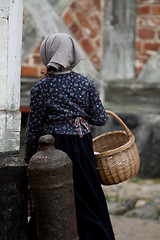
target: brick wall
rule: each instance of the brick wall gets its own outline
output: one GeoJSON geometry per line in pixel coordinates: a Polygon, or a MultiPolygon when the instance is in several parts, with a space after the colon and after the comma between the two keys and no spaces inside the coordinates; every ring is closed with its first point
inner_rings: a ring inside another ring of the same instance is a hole
{"type": "Polygon", "coordinates": [[[151,57],[155,54],[160,46],[160,0],[137,0],[137,14],[136,41],[136,62],[135,60],[136,75],[138,75],[150,58],[151,57]]]}
{"type": "Polygon", "coordinates": [[[97,70],[101,70],[102,49],[102,36],[103,18],[104,0],[82,0],[80,1],[76,0],[72,0],[65,10],[62,16],[65,22],[68,26],[71,32],[72,32],[79,42],[84,50],[87,54],[97,70]]]}

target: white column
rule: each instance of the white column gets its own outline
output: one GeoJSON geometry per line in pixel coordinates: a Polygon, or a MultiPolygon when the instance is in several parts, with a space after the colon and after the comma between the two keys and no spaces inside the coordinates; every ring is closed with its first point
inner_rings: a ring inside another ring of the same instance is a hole
{"type": "Polygon", "coordinates": [[[22,27],[23,11],[22,0],[0,0],[0,30],[1,34],[0,41],[0,94],[0,152],[15,151],[19,151],[20,133],[20,113],[19,109],[20,105],[20,80],[21,58],[21,54],[22,32],[22,27]]]}

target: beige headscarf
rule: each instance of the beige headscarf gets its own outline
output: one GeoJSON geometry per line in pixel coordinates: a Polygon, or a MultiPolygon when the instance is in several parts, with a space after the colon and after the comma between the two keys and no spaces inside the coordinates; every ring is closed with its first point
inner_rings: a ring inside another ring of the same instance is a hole
{"type": "Polygon", "coordinates": [[[63,71],[70,70],[77,65],[77,63],[83,59],[84,59],[77,44],[71,36],[65,33],[56,33],[58,34],[53,34],[45,39],[42,43],[41,46],[40,51],[40,55],[43,62],[46,67],[52,66],[58,70],[59,71],[63,71]]]}

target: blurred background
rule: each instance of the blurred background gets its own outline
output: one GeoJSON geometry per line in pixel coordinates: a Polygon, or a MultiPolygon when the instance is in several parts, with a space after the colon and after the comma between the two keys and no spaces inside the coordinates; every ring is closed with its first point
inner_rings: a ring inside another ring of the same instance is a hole
{"type": "MultiPolygon", "coordinates": [[[[71,34],[76,40],[85,56],[85,60],[81,61],[74,70],[90,77],[94,80],[98,91],[105,107],[118,115],[135,135],[137,147],[140,155],[141,165],[138,175],[134,178],[118,185],[103,187],[111,215],[117,239],[129,240],[157,240],[160,233],[159,227],[160,213],[160,119],[160,11],[160,0],[154,0],[55,0],[23,0],[24,5],[23,20],[22,66],[21,71],[21,109],[22,116],[21,127],[21,149],[20,153],[22,160],[24,156],[24,137],[29,110],[30,96],[31,87],[42,77],[41,71],[46,71],[40,59],[40,45],[43,39],[52,33],[63,32],[71,34]]],[[[102,127],[93,127],[92,130],[93,137],[105,132],[122,129],[119,123],[110,116],[107,124],[102,127]]]]}
{"type": "MultiPolygon", "coordinates": [[[[30,0],[24,0],[23,31],[22,56],[21,83],[21,111],[22,115],[21,136],[21,155],[23,158],[24,150],[24,134],[29,111],[30,93],[31,88],[42,76],[41,71],[45,69],[41,61],[39,52],[41,41],[50,34],[58,32],[65,32],[71,34],[77,41],[85,57],[74,70],[90,77],[93,79],[106,109],[109,109],[118,114],[136,136],[136,142],[141,158],[141,168],[139,172],[139,177],[156,178],[160,177],[160,118],[159,114],[160,110],[160,53],[159,49],[160,45],[160,1],[156,0],[83,0],[35,0],[34,2],[30,0]]],[[[112,117],[105,126],[101,128],[93,128],[93,137],[105,132],[121,128],[112,117]]]]}

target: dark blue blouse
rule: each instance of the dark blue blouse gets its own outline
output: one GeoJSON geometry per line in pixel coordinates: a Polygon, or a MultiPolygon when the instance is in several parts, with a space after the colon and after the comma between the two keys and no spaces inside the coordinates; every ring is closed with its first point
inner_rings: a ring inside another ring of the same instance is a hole
{"type": "Polygon", "coordinates": [[[83,135],[90,132],[89,125],[88,127],[87,122],[92,125],[96,125],[99,126],[104,125],[107,119],[107,115],[97,92],[96,91],[95,86],[92,80],[80,74],[73,72],[68,73],[59,75],[53,74],[48,76],[38,82],[31,90],[30,114],[29,115],[26,131],[26,141],[25,139],[26,147],[25,160],[28,162],[31,156],[37,151],[38,141],[39,137],[44,134],[52,134],[54,129],[56,134],[79,135],[83,135]],[[76,118],[77,123],[78,124],[74,123],[76,118]]]}

